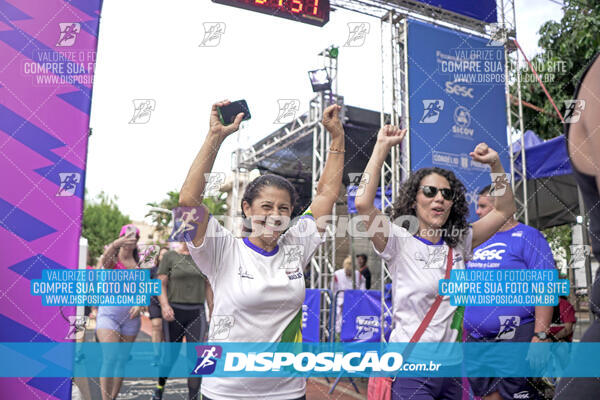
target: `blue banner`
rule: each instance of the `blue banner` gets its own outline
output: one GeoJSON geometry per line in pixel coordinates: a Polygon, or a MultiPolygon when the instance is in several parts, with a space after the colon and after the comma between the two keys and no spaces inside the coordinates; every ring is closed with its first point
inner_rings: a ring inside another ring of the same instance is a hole
{"type": "Polygon", "coordinates": [[[496,0],[479,0],[475,1],[471,0],[415,0],[423,3],[460,14],[489,23],[493,23],[497,22],[496,0]]]}
{"type": "Polygon", "coordinates": [[[302,336],[304,342],[319,342],[320,340],[319,334],[320,330],[320,323],[321,289],[306,289],[305,299],[302,308],[302,336]]]}
{"type": "Polygon", "coordinates": [[[414,20],[408,20],[408,75],[411,171],[426,167],[438,167],[452,170],[466,187],[470,213],[470,222],[476,219],[475,210],[478,190],[491,183],[490,167],[473,161],[469,155],[480,142],[484,142],[499,153],[502,163],[507,171],[509,167],[507,132],[504,63],[504,50],[502,46],[491,45],[488,40],[414,20]]]}
{"type": "MultiPolygon", "coordinates": [[[[349,185],[347,188],[347,206],[348,214],[356,214],[357,210],[355,204],[356,196],[360,196],[364,191],[364,187],[357,186],[353,185],[349,185]]],[[[377,187],[376,194],[374,200],[374,205],[379,211],[381,208],[382,197],[381,194],[381,187],[377,187]]],[[[388,200],[392,198],[391,188],[386,189],[386,197],[388,200]]]]}
{"type": "Polygon", "coordinates": [[[600,377],[600,366],[596,356],[600,351],[600,343],[542,343],[520,342],[486,343],[415,343],[413,349],[421,355],[418,360],[410,356],[404,356],[408,343],[173,343],[37,343],[0,343],[0,358],[11,362],[0,363],[0,377],[36,377],[40,378],[117,376],[126,377],[182,377],[195,376],[248,377],[267,377],[352,376],[356,377],[387,376],[461,377],[466,375],[472,377],[600,377]],[[163,354],[173,354],[172,364],[153,363],[156,350],[163,354]],[[123,368],[114,368],[115,359],[123,363],[123,368]],[[447,362],[450,358],[459,362],[447,362]]]}
{"type": "MultiPolygon", "coordinates": [[[[379,342],[381,338],[380,327],[381,303],[381,292],[374,290],[344,290],[344,303],[342,309],[342,326],[340,334],[340,338],[342,342],[379,342]]],[[[391,319],[389,315],[385,318],[385,333],[387,339],[391,331],[391,319]]],[[[391,308],[391,296],[389,299],[389,303],[386,295],[386,302],[388,307],[391,308]]]]}

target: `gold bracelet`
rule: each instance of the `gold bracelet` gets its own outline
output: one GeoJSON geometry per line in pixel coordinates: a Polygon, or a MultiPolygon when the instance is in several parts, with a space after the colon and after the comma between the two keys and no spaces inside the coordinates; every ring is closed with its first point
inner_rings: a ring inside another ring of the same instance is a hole
{"type": "Polygon", "coordinates": [[[337,154],[341,154],[345,153],[345,150],[341,150],[330,148],[328,151],[331,153],[337,154]]]}

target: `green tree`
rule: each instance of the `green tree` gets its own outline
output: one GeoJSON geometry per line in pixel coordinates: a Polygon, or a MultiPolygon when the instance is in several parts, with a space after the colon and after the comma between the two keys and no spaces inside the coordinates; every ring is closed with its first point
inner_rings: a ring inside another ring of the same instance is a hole
{"type": "MultiPolygon", "coordinates": [[[[156,210],[150,210],[144,217],[150,217],[154,226],[160,237],[166,239],[169,233],[169,224],[171,223],[172,215],[171,213],[164,212],[156,210]]],[[[179,191],[167,191],[167,197],[159,202],[155,202],[147,203],[147,206],[171,210],[178,206],[179,198],[179,191]]]]}
{"type": "Polygon", "coordinates": [[[572,227],[567,224],[546,229],[542,232],[546,238],[554,255],[557,267],[559,268],[567,266],[571,257],[570,246],[572,243],[572,227]]]}
{"type": "MultiPolygon", "coordinates": [[[[151,210],[146,215],[146,217],[150,217],[157,232],[159,232],[162,239],[166,241],[170,233],[170,227],[172,216],[173,214],[158,210],[151,210]]],[[[215,215],[223,215],[227,212],[226,197],[226,193],[222,193],[216,197],[206,197],[203,199],[203,203],[208,209],[210,214],[215,215]]],[[[179,192],[175,191],[169,191],[166,198],[158,202],[147,203],[148,206],[153,207],[160,208],[168,210],[172,210],[178,206],[179,198],[179,192]]]]}
{"type": "Polygon", "coordinates": [[[82,228],[82,236],[88,240],[88,250],[92,265],[95,265],[98,258],[103,252],[104,246],[117,239],[122,226],[131,222],[130,218],[122,213],[117,206],[117,196],[112,197],[102,192],[92,200],[86,200],[84,210],[82,228]]]}
{"type": "MultiPolygon", "coordinates": [[[[545,86],[563,116],[565,112],[564,100],[572,99],[577,85],[586,67],[593,57],[600,49],[600,0],[564,0],[563,10],[564,14],[560,22],[548,21],[539,30],[540,38],[538,44],[543,51],[531,60],[538,74],[546,76],[543,80],[545,86]]],[[[541,108],[543,113],[527,107],[523,107],[524,127],[534,131],[543,139],[553,138],[563,133],[563,125],[546,95],[527,65],[521,69],[522,79],[522,100],[541,108]]],[[[512,109],[516,112],[515,104],[512,109]]]]}
{"type": "MultiPolygon", "coordinates": [[[[538,44],[543,51],[530,60],[541,77],[548,92],[564,117],[565,111],[565,100],[573,99],[576,87],[585,69],[595,54],[600,51],[600,2],[596,0],[564,0],[563,17],[559,22],[549,21],[542,25],[539,31],[540,37],[538,44]]],[[[524,127],[533,131],[544,139],[549,139],[563,134],[563,125],[554,108],[528,66],[521,68],[522,83],[521,99],[541,108],[542,112],[523,106],[524,127]]],[[[547,239],[556,258],[568,264],[571,258],[570,249],[572,230],[570,226],[565,225],[548,229],[543,232],[547,239]]],[[[513,111],[518,111],[513,103],[513,111]]]]}
{"type": "Polygon", "coordinates": [[[222,193],[218,196],[214,197],[206,197],[203,199],[203,203],[209,210],[210,214],[215,215],[224,215],[227,211],[226,197],[226,193],[222,193]]]}

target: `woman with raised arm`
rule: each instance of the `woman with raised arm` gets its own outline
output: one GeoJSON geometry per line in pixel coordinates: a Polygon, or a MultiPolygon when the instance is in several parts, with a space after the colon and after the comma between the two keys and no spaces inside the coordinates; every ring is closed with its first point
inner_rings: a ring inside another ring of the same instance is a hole
{"type": "MultiPolygon", "coordinates": [[[[129,350],[132,342],[134,342],[140,329],[141,323],[140,313],[143,307],[135,306],[105,305],[97,308],[96,325],[96,336],[99,342],[120,342],[124,344],[117,347],[103,346],[103,362],[101,372],[100,383],[102,400],[111,400],[116,399],[121,388],[123,379],[122,374],[129,355],[129,350]]],[[[138,269],[140,260],[137,245],[141,233],[138,228],[130,223],[122,227],[118,238],[107,246],[99,262],[100,268],[111,269],[138,269]]]]}
{"type": "MultiPolygon", "coordinates": [[[[194,238],[188,238],[189,250],[197,266],[208,278],[214,293],[213,314],[210,323],[209,342],[301,342],[302,306],[305,294],[305,286],[302,271],[319,245],[323,242],[324,225],[317,222],[321,216],[330,215],[341,188],[344,154],[344,132],[339,116],[340,105],[332,105],[325,109],[322,123],[331,136],[331,145],[324,170],[318,184],[317,193],[309,208],[296,223],[288,227],[297,195],[293,185],[283,177],[271,175],[260,176],[248,184],[241,202],[242,213],[248,235],[243,238],[236,238],[212,217],[202,202],[206,174],[211,172],[215,158],[224,140],[239,128],[244,113],[238,114],[233,124],[225,126],[219,120],[217,108],[229,104],[228,100],[213,104],[210,119],[210,129],[181,189],[179,205],[183,207],[197,207],[200,219],[194,238]]],[[[305,398],[306,382],[304,378],[221,378],[208,376],[203,379],[201,390],[204,400],[239,399],[280,399],[289,400],[305,398]]]]}
{"type": "MultiPolygon", "coordinates": [[[[509,184],[503,196],[496,197],[494,208],[492,212],[469,227],[467,223],[468,207],[465,197],[465,187],[455,176],[453,172],[439,168],[423,168],[411,174],[401,187],[392,211],[392,220],[375,208],[374,201],[382,165],[392,147],[401,143],[406,131],[393,126],[386,125],[379,131],[376,144],[363,176],[366,185],[363,195],[356,198],[356,208],[366,221],[375,251],[386,261],[392,277],[393,309],[391,342],[453,342],[457,340],[462,323],[460,313],[455,313],[457,307],[451,305],[448,297],[444,297],[438,307],[433,307],[438,291],[439,280],[445,277],[447,266],[447,257],[451,257],[452,269],[463,269],[472,249],[491,237],[515,212],[514,200],[509,184]],[[411,221],[410,231],[392,222],[411,221]],[[430,323],[423,322],[427,314],[432,314],[431,310],[435,310],[430,323]]],[[[460,378],[415,377],[411,378],[396,378],[392,385],[392,399],[462,399],[462,388],[460,378]]],[[[492,173],[504,173],[498,154],[484,143],[480,143],[470,155],[475,161],[489,165],[492,173]]],[[[444,360],[443,365],[459,364],[463,361],[438,352],[435,356],[444,360]]]]}

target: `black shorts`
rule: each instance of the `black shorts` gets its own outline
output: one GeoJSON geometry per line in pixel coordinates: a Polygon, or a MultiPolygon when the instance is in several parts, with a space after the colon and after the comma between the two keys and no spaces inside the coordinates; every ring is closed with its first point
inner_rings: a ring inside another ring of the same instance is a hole
{"type": "Polygon", "coordinates": [[[150,319],[161,318],[162,318],[161,309],[159,301],[157,296],[151,296],[151,301],[149,307],[148,305],[148,310],[150,317],[150,319]]]}
{"type": "MultiPolygon", "coordinates": [[[[487,396],[495,392],[499,393],[503,399],[511,399],[515,398],[534,399],[538,398],[537,391],[531,386],[529,378],[521,377],[469,377],[468,379],[474,394],[480,397],[487,396]]],[[[534,333],[534,322],[516,327],[514,337],[510,339],[498,340],[495,338],[474,338],[468,334],[466,342],[530,342],[534,333]]],[[[493,360],[495,358],[503,358],[502,354],[493,353],[489,354],[477,353],[479,354],[466,355],[465,365],[468,376],[470,366],[476,366],[477,361],[472,358],[480,359],[493,360]]],[[[500,370],[499,374],[506,372],[508,376],[511,371],[504,371],[500,370]]],[[[499,360],[499,365],[504,364],[499,360]]]]}

